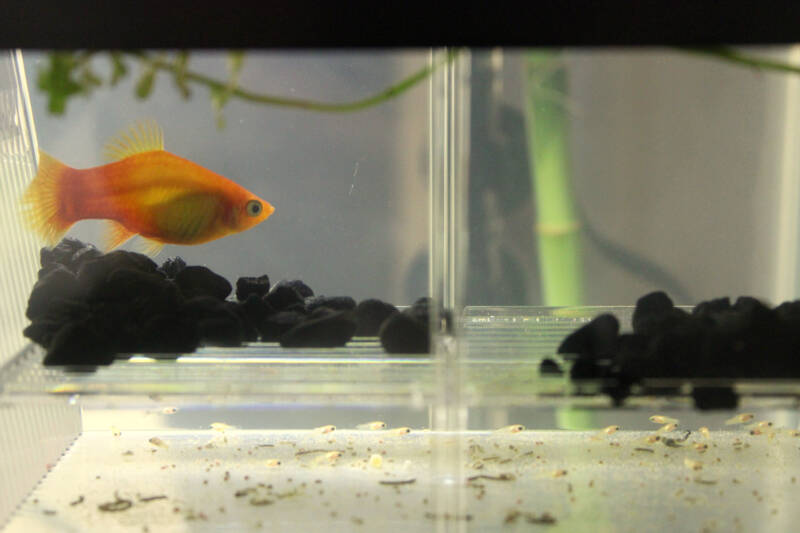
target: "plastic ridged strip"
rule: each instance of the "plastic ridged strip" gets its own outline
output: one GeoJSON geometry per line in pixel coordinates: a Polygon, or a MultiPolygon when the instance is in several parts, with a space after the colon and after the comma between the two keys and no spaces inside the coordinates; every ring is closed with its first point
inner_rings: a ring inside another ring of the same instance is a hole
{"type": "Polygon", "coordinates": [[[10,359],[26,342],[21,333],[27,322],[24,313],[29,292],[35,280],[38,254],[34,236],[23,227],[19,218],[19,198],[35,173],[37,148],[21,52],[0,52],[0,291],[4,296],[0,309],[0,365],[10,359]]]}
{"type": "Polygon", "coordinates": [[[55,400],[26,400],[24,401],[6,402],[0,403],[0,425],[4,428],[0,432],[0,446],[4,451],[0,459],[0,492],[3,496],[0,500],[0,530],[11,515],[14,510],[48,472],[48,465],[54,465],[80,433],[81,422],[80,407],[68,405],[61,399],[55,400]]]}

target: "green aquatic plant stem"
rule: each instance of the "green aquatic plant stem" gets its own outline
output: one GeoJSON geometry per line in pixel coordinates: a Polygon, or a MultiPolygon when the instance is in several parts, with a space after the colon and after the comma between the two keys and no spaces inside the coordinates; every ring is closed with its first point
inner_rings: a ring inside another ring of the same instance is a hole
{"type": "Polygon", "coordinates": [[[527,54],[525,64],[525,109],[528,149],[536,211],[535,234],[537,238],[543,302],[547,306],[581,306],[583,299],[583,277],[579,226],[574,203],[569,164],[568,139],[568,112],[562,103],[552,98],[553,93],[566,94],[566,74],[560,52],[532,51],[527,54]]]}
{"type": "Polygon", "coordinates": [[[190,70],[184,69],[176,62],[142,53],[135,54],[139,59],[152,68],[172,73],[184,80],[204,85],[213,91],[225,91],[228,96],[255,103],[279,106],[318,112],[339,113],[358,111],[374,106],[396,97],[427,78],[434,71],[442,65],[451,62],[459,52],[455,50],[447,53],[443,58],[431,65],[426,65],[406,78],[369,97],[349,102],[323,102],[312,100],[291,98],[253,92],[238,86],[230,87],[228,81],[221,81],[190,70]]]}
{"type": "Polygon", "coordinates": [[[785,62],[758,57],[737,51],[731,48],[725,47],[717,47],[713,48],[680,48],[677,50],[692,54],[706,56],[732,63],[741,66],[764,70],[768,70],[796,74],[800,74],[800,66],[796,66],[785,62]]]}

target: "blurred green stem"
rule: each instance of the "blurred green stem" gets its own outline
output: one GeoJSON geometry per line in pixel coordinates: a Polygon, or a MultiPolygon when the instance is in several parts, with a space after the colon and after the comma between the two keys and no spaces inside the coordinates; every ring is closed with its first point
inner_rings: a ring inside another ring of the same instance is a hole
{"type": "Polygon", "coordinates": [[[543,298],[545,306],[566,306],[581,305],[583,300],[583,277],[580,244],[579,224],[576,215],[570,177],[568,143],[568,113],[563,103],[552,98],[552,94],[566,94],[567,85],[565,68],[559,52],[537,51],[527,53],[525,68],[525,104],[528,150],[536,209],[536,227],[543,298]]]}
{"type": "Polygon", "coordinates": [[[706,56],[747,67],[765,70],[777,71],[796,74],[800,74],[800,66],[797,66],[783,62],[757,57],[737,51],[731,48],[723,47],[716,47],[714,48],[679,48],[679,50],[687,53],[706,56]]]}
{"type": "Polygon", "coordinates": [[[458,50],[449,52],[441,61],[432,65],[427,65],[420,69],[410,76],[370,97],[350,102],[332,103],[290,98],[252,92],[237,86],[232,88],[228,86],[228,81],[220,81],[205,75],[188,70],[179,70],[180,66],[175,62],[143,53],[135,53],[136,57],[154,69],[161,70],[180,75],[182,79],[204,85],[213,91],[226,91],[229,96],[256,103],[281,106],[312,111],[336,113],[357,111],[380,104],[401,94],[425,79],[438,67],[453,60],[458,53],[458,50]]]}

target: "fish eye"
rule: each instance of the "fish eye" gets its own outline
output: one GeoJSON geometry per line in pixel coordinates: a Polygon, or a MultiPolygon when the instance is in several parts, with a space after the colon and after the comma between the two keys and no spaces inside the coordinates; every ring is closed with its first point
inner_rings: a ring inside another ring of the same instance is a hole
{"type": "Polygon", "coordinates": [[[246,205],[246,213],[250,216],[258,216],[262,211],[262,207],[261,203],[257,200],[250,200],[246,205]]]}

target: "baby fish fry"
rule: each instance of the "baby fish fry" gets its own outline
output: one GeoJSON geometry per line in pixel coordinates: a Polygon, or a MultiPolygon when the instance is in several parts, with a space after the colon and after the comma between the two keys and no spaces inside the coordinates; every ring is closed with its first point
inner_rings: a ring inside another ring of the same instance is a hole
{"type": "Polygon", "coordinates": [[[151,437],[148,442],[155,446],[163,448],[168,448],[168,446],[163,440],[158,437],[151,437]]]}
{"type": "Polygon", "coordinates": [[[702,469],[703,464],[699,461],[692,460],[688,458],[684,458],[684,465],[688,468],[697,471],[702,469]]]}
{"type": "Polygon", "coordinates": [[[525,430],[525,426],[518,424],[511,424],[513,425],[506,426],[495,430],[495,432],[502,433],[518,433],[525,430]]]}
{"type": "Polygon", "coordinates": [[[591,438],[594,440],[600,440],[604,436],[613,434],[619,430],[621,426],[615,425],[611,425],[604,428],[591,438]]]}
{"type": "Polygon", "coordinates": [[[679,422],[679,420],[674,418],[662,415],[654,415],[649,417],[650,421],[657,424],[673,424],[677,425],[679,422]]]}
{"type": "Polygon", "coordinates": [[[754,414],[750,413],[742,413],[732,417],[725,421],[725,425],[736,425],[745,423],[749,422],[754,419],[754,414]]]}
{"type": "Polygon", "coordinates": [[[662,438],[658,435],[656,434],[652,434],[645,437],[644,437],[643,441],[648,444],[653,444],[658,441],[662,438]]]}
{"type": "Polygon", "coordinates": [[[370,457],[368,462],[371,467],[376,468],[380,468],[382,467],[383,459],[381,455],[379,454],[372,454],[370,457]]]}
{"type": "Polygon", "coordinates": [[[746,429],[754,429],[763,430],[768,428],[772,426],[773,424],[772,422],[768,421],[759,421],[747,425],[743,428],[746,429]]]}
{"type": "Polygon", "coordinates": [[[364,423],[356,426],[356,429],[361,430],[381,430],[386,429],[387,425],[384,421],[373,421],[371,422],[364,423]]]}
{"type": "Polygon", "coordinates": [[[330,451],[332,452],[325,453],[323,456],[324,459],[331,463],[333,463],[340,458],[343,454],[341,451],[330,451]]]}

